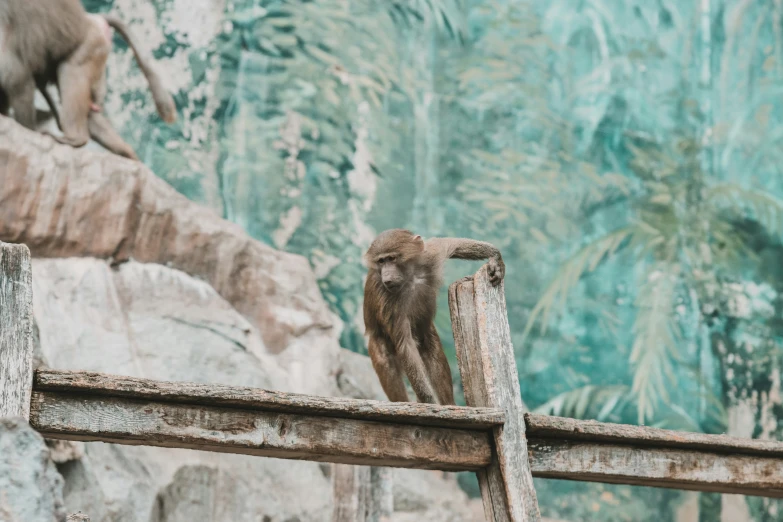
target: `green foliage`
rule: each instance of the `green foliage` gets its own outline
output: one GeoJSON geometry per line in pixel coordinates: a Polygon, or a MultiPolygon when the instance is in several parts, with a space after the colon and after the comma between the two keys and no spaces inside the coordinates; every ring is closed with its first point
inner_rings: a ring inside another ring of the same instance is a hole
{"type": "Polygon", "coordinates": [[[684,345],[679,314],[674,311],[677,297],[697,295],[699,301],[707,301],[705,275],[731,272],[736,269],[738,260],[749,254],[743,234],[734,225],[739,217],[755,219],[772,234],[779,234],[783,204],[770,195],[724,183],[708,186],[696,158],[700,151],[691,139],[678,140],[673,147],[662,147],[649,142],[641,145],[628,144],[634,153],[631,164],[644,189],[631,203],[637,214],[631,218],[632,223],[587,244],[563,264],[531,312],[525,332],[529,334],[534,322],[540,318],[543,332],[554,309],[563,309],[569,294],[585,274],[594,271],[601,261],[615,254],[620,246],[627,242],[626,252],[635,258],[639,271],[636,305],[637,311],[633,327],[634,338],[629,361],[634,370],[631,390],[637,401],[639,423],[654,418],[656,406],[662,403],[670,405],[669,388],[676,384],[675,363],[682,363],[684,345]]]}
{"type": "Polygon", "coordinates": [[[573,481],[533,479],[539,503],[544,499],[545,503],[542,507],[542,515],[553,520],[589,522],[647,522],[672,521],[676,520],[676,510],[679,505],[678,492],[657,488],[619,486],[611,484],[597,484],[573,481]]]}
{"type": "Polygon", "coordinates": [[[523,339],[528,335],[535,321],[540,315],[542,325],[541,334],[545,333],[550,313],[555,306],[563,307],[570,291],[579,281],[585,272],[592,272],[603,259],[614,254],[618,247],[627,239],[640,231],[634,227],[627,227],[610,233],[603,237],[588,244],[564,263],[562,265],[552,282],[540,298],[538,302],[531,312],[523,339]]]}
{"type": "Polygon", "coordinates": [[[610,422],[619,418],[616,412],[623,410],[629,401],[629,390],[627,386],[620,385],[614,386],[603,386],[587,385],[557,395],[545,403],[535,408],[534,412],[538,413],[582,419],[587,418],[592,418],[596,420],[610,422]]]}

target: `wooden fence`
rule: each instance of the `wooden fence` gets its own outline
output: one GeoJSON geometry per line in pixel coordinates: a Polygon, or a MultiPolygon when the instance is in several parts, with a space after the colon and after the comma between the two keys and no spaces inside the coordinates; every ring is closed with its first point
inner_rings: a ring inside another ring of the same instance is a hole
{"type": "Polygon", "coordinates": [[[487,521],[540,521],[533,477],[653,486],[783,498],[783,443],[535,415],[523,411],[502,286],[495,288],[488,283],[486,268],[449,286],[449,303],[460,370],[468,407],[446,406],[310,396],[241,387],[152,380],[87,372],[50,370],[33,371],[31,271],[29,250],[25,246],[0,243],[0,416],[23,415],[46,438],[172,447],[336,463],[332,473],[335,496],[334,520],[339,522],[380,521],[392,511],[386,466],[477,472],[487,521]]]}

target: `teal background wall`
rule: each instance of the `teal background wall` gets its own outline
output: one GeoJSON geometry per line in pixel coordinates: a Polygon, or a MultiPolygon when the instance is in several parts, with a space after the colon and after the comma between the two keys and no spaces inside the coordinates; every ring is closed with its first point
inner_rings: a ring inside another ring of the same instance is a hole
{"type": "MultiPolygon", "coordinates": [[[[780,439],[783,413],[780,390],[783,197],[783,2],[779,0],[552,0],[289,0],[84,0],[90,12],[114,11],[128,21],[157,58],[178,103],[180,120],[171,127],[158,120],[140,72],[119,37],[109,67],[108,113],[148,166],[191,199],[202,202],[264,242],[309,258],[330,306],[345,322],[342,345],[366,353],[361,314],[363,277],[362,254],[377,231],[406,226],[423,235],[467,236],[491,241],[502,249],[507,265],[506,295],[523,396],[529,408],[553,414],[705,432],[780,439]]],[[[737,509],[754,521],[783,521],[783,505],[773,500],[537,480],[543,514],[570,520],[723,520],[737,509]]],[[[453,364],[454,354],[444,287],[437,324],[453,364]]],[[[454,261],[446,270],[449,281],[472,272],[479,264],[454,261]]],[[[466,490],[477,493],[471,476],[459,477],[466,490]]]]}

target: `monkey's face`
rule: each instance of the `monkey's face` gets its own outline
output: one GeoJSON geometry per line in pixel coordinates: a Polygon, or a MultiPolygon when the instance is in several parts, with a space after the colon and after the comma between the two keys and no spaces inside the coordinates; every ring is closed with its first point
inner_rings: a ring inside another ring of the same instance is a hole
{"type": "Polygon", "coordinates": [[[394,291],[403,285],[406,280],[405,266],[399,263],[400,259],[397,255],[391,254],[381,257],[376,260],[382,283],[387,290],[394,291]]]}
{"type": "Polygon", "coordinates": [[[394,229],[383,232],[374,240],[367,253],[366,258],[370,265],[370,269],[380,280],[387,291],[397,291],[413,278],[413,273],[419,257],[424,249],[424,243],[421,237],[406,230],[394,229]]]}

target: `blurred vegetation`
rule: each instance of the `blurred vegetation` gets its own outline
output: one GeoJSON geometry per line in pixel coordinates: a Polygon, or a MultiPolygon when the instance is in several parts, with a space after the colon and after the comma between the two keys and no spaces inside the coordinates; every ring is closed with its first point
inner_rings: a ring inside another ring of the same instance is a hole
{"type": "MultiPolygon", "coordinates": [[[[404,225],[423,235],[469,236],[491,241],[502,249],[507,265],[506,296],[524,399],[529,408],[549,414],[780,439],[783,410],[780,391],[783,194],[783,103],[783,4],[777,1],[571,0],[225,0],[205,13],[200,27],[183,27],[181,8],[172,0],[155,0],[147,12],[136,12],[133,0],[85,0],[90,11],[115,10],[158,37],[153,55],[172,70],[182,119],[170,128],[157,120],[144,89],[125,80],[124,61],[111,61],[109,99],[131,104],[134,116],[120,119],[120,128],[148,165],[185,195],[212,207],[262,241],[309,258],[325,297],[346,324],[340,341],[347,348],[364,353],[361,313],[363,274],[361,255],[377,231],[404,225]]],[[[538,480],[540,502],[544,515],[571,520],[675,520],[685,497],[675,491],[538,480]]],[[[755,521],[783,520],[783,507],[775,500],[747,499],[745,506],[755,521]]],[[[457,376],[445,289],[440,296],[437,324],[457,376]]],[[[700,495],[700,521],[719,520],[724,501],[719,495],[700,495]]],[[[446,269],[449,282],[476,269],[481,263],[452,262],[446,269]]],[[[474,478],[459,477],[465,489],[476,495],[474,478]]],[[[128,49],[117,39],[118,57],[128,49]]]]}

